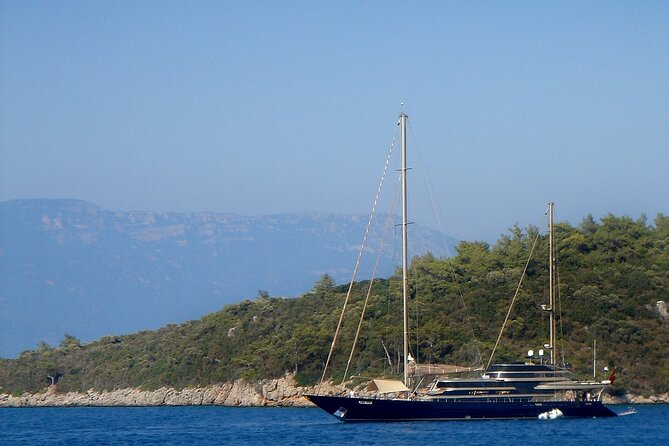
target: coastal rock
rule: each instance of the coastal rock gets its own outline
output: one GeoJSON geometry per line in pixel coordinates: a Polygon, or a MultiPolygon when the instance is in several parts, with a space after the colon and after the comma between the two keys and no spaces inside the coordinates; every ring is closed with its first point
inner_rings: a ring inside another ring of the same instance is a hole
{"type": "Polygon", "coordinates": [[[648,397],[641,395],[636,395],[627,393],[621,396],[616,396],[604,395],[603,400],[605,404],[665,404],[669,403],[669,393],[660,394],[656,395],[652,395],[648,397]]]}
{"type": "MultiPolygon", "coordinates": [[[[61,393],[57,391],[57,386],[51,386],[35,394],[25,393],[19,396],[0,394],[0,407],[51,407],[84,406],[184,406],[210,405],[233,406],[289,406],[294,407],[313,406],[302,394],[313,389],[297,386],[293,375],[289,374],[281,378],[265,380],[257,383],[251,383],[241,380],[202,387],[178,389],[164,387],[156,390],[146,391],[134,388],[118,389],[107,391],[98,391],[92,388],[85,392],[75,392],[61,393]]],[[[333,392],[332,387],[327,390],[333,392]]]]}
{"type": "Polygon", "coordinates": [[[221,386],[216,385],[208,387],[203,389],[202,404],[205,405],[213,405],[215,402],[217,397],[221,390],[221,386]]]}
{"type": "Polygon", "coordinates": [[[234,383],[223,405],[228,406],[264,406],[264,400],[261,394],[258,393],[253,385],[241,380],[234,381],[234,383]]]}
{"type": "Polygon", "coordinates": [[[228,382],[225,383],[221,385],[219,385],[216,394],[215,398],[212,404],[214,405],[218,405],[222,406],[227,399],[229,395],[232,388],[232,384],[228,382]]]}
{"type": "Polygon", "coordinates": [[[669,393],[664,393],[666,394],[652,395],[648,397],[631,395],[629,399],[630,403],[637,404],[664,404],[669,403],[669,393]]]}

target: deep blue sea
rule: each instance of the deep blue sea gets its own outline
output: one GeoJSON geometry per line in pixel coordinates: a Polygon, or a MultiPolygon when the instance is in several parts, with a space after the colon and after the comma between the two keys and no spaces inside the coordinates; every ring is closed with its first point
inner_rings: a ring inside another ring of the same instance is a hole
{"type": "MultiPolygon", "coordinates": [[[[635,406],[637,414],[618,418],[584,419],[424,422],[344,424],[318,409],[272,408],[183,407],[130,408],[40,408],[0,409],[0,445],[221,445],[234,444],[271,445],[275,444],[298,445],[362,445],[369,444],[392,445],[537,445],[551,445],[580,444],[592,446],[614,446],[636,444],[655,446],[669,444],[669,405],[635,406]]],[[[613,407],[619,413],[627,407],[613,407]]]]}

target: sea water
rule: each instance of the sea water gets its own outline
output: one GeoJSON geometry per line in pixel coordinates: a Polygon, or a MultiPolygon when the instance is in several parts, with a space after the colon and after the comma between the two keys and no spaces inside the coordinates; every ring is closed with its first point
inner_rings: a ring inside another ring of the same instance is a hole
{"type": "MultiPolygon", "coordinates": [[[[360,445],[369,444],[392,445],[552,445],[581,444],[591,446],[604,446],[637,444],[652,445],[669,444],[669,405],[635,406],[637,414],[613,418],[586,419],[457,421],[437,422],[365,423],[342,423],[318,409],[304,408],[157,407],[143,408],[0,408],[0,445],[225,445],[229,444],[272,445],[360,445]]],[[[614,407],[616,412],[624,412],[627,407],[614,407]]]]}

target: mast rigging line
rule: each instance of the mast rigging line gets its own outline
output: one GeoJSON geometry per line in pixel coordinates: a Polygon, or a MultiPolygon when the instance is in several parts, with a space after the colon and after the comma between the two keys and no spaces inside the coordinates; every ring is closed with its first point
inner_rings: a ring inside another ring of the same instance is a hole
{"type": "Polygon", "coordinates": [[[492,362],[495,353],[500,341],[509,318],[515,302],[521,288],[523,280],[525,276],[535,248],[540,235],[538,232],[535,238],[529,255],[525,266],[520,279],[516,290],[508,310],[504,321],[497,339],[492,351],[488,362],[486,368],[488,370],[492,362]]]}
{"type": "Polygon", "coordinates": [[[353,285],[355,281],[359,267],[361,258],[364,251],[376,210],[382,188],[384,183],[394,146],[397,138],[395,133],[393,136],[383,170],[373,203],[372,208],[360,248],[344,302],[340,316],[331,345],[323,372],[320,383],[323,384],[342,324],[346,310],[352,291],[353,285]]]}
{"type": "Polygon", "coordinates": [[[412,143],[415,148],[416,157],[418,161],[419,168],[425,187],[427,197],[428,196],[433,217],[436,223],[442,245],[448,257],[453,254],[452,253],[445,238],[445,234],[440,216],[441,214],[435,202],[431,179],[428,174],[429,172],[423,159],[422,153],[420,146],[416,140],[410,120],[407,124],[408,130],[412,143]]]}
{"type": "Polygon", "coordinates": [[[344,385],[357,344],[371,293],[378,266],[383,249],[387,233],[393,218],[394,210],[389,214],[384,227],[384,231],[379,248],[373,269],[367,292],[361,313],[355,336],[342,380],[341,385],[344,385]]]}

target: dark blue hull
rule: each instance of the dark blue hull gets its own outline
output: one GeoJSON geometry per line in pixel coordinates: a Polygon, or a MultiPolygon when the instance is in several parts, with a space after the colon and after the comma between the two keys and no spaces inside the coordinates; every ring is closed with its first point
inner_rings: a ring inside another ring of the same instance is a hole
{"type": "Polygon", "coordinates": [[[511,419],[536,418],[542,413],[555,409],[560,409],[565,417],[607,417],[616,416],[616,413],[610,410],[599,401],[570,401],[536,402],[517,401],[499,402],[474,401],[470,402],[391,399],[375,399],[340,396],[329,396],[305,395],[316,405],[328,413],[343,421],[349,422],[358,421],[410,421],[488,419],[511,419]]]}

